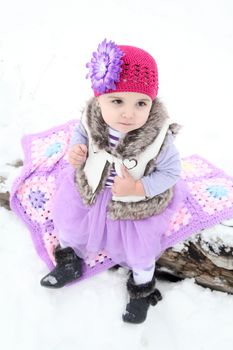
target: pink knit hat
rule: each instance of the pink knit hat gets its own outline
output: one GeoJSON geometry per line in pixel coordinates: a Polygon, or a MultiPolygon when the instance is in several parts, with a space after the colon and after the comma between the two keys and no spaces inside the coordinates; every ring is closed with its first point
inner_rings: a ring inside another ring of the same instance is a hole
{"type": "Polygon", "coordinates": [[[85,66],[90,69],[87,78],[91,78],[92,84],[92,88],[96,97],[105,93],[120,92],[136,92],[145,94],[149,96],[154,100],[158,92],[158,76],[157,65],[153,57],[145,51],[139,48],[131,46],[117,45],[113,41],[107,42],[106,39],[98,46],[97,52],[94,52],[91,61],[85,66]]]}

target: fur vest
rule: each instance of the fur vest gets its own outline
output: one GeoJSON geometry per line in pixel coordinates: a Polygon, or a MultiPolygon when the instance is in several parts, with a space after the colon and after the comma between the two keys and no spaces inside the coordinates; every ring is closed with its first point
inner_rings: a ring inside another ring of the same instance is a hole
{"type": "MultiPolygon", "coordinates": [[[[147,149],[152,144],[159,134],[165,122],[168,118],[167,112],[158,98],[153,102],[147,122],[139,129],[134,130],[126,134],[124,138],[120,140],[116,148],[112,149],[109,144],[108,127],[102,117],[100,108],[96,104],[95,97],[88,102],[86,112],[86,122],[94,145],[100,150],[104,150],[113,156],[122,160],[135,158],[147,149]]],[[[111,200],[108,204],[108,216],[112,219],[143,219],[162,212],[167,206],[172,198],[173,192],[171,188],[164,192],[151,198],[146,197],[139,201],[135,202],[126,202],[111,200]]],[[[92,205],[95,201],[96,197],[105,187],[105,183],[110,173],[111,168],[111,164],[107,161],[103,170],[101,179],[97,188],[93,193],[92,189],[88,183],[84,170],[84,165],[75,172],[75,183],[85,204],[92,205]]],[[[143,176],[149,175],[154,170],[157,157],[148,162],[143,176]]],[[[168,130],[174,134],[178,133],[179,127],[177,124],[171,124],[168,130]]],[[[166,146],[166,136],[160,150],[166,146]]]]}

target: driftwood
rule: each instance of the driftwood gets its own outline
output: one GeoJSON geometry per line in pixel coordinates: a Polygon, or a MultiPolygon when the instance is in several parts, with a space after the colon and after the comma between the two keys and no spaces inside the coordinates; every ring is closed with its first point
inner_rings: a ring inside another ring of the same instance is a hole
{"type": "MultiPolygon", "coordinates": [[[[197,242],[193,242],[186,240],[184,244],[184,249],[178,252],[171,248],[166,251],[157,262],[158,268],[158,277],[174,281],[186,278],[194,278],[196,283],[204,287],[208,287],[213,290],[216,290],[233,294],[233,268],[232,266],[233,262],[232,249],[228,249],[228,247],[222,247],[221,252],[218,254],[211,252],[211,245],[208,251],[203,250],[201,234],[197,234],[197,242]]],[[[233,233],[233,227],[232,229],[232,235],[233,233]]]]}
{"type": "MultiPolygon", "coordinates": [[[[183,242],[182,249],[178,251],[176,247],[168,249],[160,258],[157,262],[157,277],[160,278],[172,281],[176,281],[187,278],[195,278],[196,283],[204,287],[208,287],[213,290],[216,290],[233,294],[233,248],[222,245],[216,242],[213,246],[204,240],[201,233],[197,233],[194,239],[187,240],[183,242]],[[216,244],[218,249],[216,250],[216,244]]],[[[9,191],[1,191],[6,180],[7,179],[0,175],[0,205],[10,210],[9,203],[9,191]]],[[[22,165],[21,161],[10,165],[17,167],[22,165]]],[[[232,235],[233,233],[233,226],[232,228],[232,235]]]]}
{"type": "MultiPolygon", "coordinates": [[[[0,206],[7,208],[5,209],[10,209],[9,204],[9,198],[10,194],[9,191],[3,192],[0,190],[0,206]]],[[[0,176],[0,185],[5,183],[6,179],[5,177],[0,176]]]]}
{"type": "MultiPolygon", "coordinates": [[[[9,200],[10,194],[8,190],[5,190],[5,183],[7,179],[6,177],[0,175],[0,206],[4,207],[9,210],[10,208],[9,204],[9,200]]],[[[10,166],[16,168],[20,167],[23,165],[23,161],[22,160],[18,160],[13,163],[9,164],[9,163],[5,165],[10,166]]]]}

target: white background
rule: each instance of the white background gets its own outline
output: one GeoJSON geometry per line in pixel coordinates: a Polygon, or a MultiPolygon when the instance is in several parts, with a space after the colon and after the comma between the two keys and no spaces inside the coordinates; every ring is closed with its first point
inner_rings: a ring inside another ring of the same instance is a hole
{"type": "MultiPolygon", "coordinates": [[[[16,174],[8,164],[23,157],[20,140],[24,134],[39,132],[72,119],[79,118],[81,109],[92,94],[89,81],[85,79],[87,72],[85,65],[101,41],[106,38],[120,44],[139,46],[149,52],[156,58],[159,71],[159,96],[166,106],[171,117],[184,126],[176,144],[182,156],[198,153],[233,176],[232,148],[233,144],[232,132],[233,106],[232,100],[233,64],[233,2],[225,0],[186,0],[143,0],[110,0],[86,1],[56,0],[6,1],[0,0],[0,175],[10,177],[6,186],[10,187],[16,174]]],[[[2,349],[34,350],[113,349],[131,349],[216,350],[222,348],[233,349],[233,296],[201,288],[189,280],[175,284],[158,282],[158,286],[163,293],[164,299],[159,305],[149,310],[147,322],[139,326],[126,325],[120,320],[126,301],[126,273],[123,269],[113,274],[108,271],[76,285],[56,291],[41,289],[39,279],[47,272],[47,268],[35,253],[28,231],[13,213],[0,208],[0,262],[1,276],[0,299],[0,340],[2,349]]]]}

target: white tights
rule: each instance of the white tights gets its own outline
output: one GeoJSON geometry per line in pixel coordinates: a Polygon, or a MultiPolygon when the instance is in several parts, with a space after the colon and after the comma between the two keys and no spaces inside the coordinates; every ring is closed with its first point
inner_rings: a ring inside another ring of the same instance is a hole
{"type": "Polygon", "coordinates": [[[144,284],[151,281],[153,277],[155,268],[155,262],[154,262],[147,268],[141,269],[137,269],[133,268],[133,276],[135,284],[140,285],[140,284],[144,284]]]}
{"type": "MultiPolygon", "coordinates": [[[[135,284],[140,285],[140,284],[144,284],[151,281],[153,277],[155,268],[155,263],[154,260],[148,268],[140,269],[132,268],[133,272],[133,276],[135,284]]],[[[62,248],[64,248],[68,246],[64,241],[63,243],[60,239],[60,244],[62,248]]]]}

